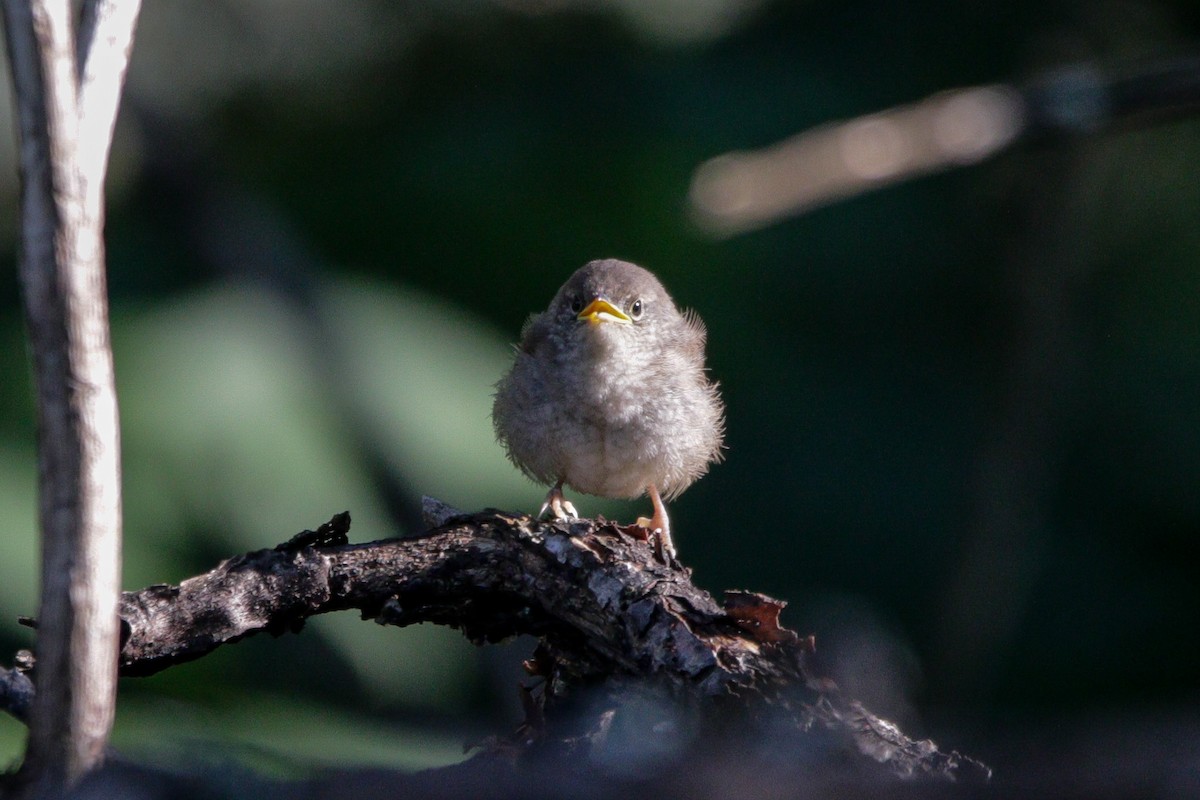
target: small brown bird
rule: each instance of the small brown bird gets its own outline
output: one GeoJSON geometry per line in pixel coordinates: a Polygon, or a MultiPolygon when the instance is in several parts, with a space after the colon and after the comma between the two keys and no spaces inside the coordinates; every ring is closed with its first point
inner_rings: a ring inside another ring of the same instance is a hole
{"type": "Polygon", "coordinates": [[[663,497],[673,500],[720,459],[724,426],[722,401],[704,366],[705,327],[693,312],[680,312],[658,279],[645,269],[620,260],[594,260],[576,271],[559,290],[546,311],[531,316],[524,326],[512,370],[497,384],[493,410],[495,432],[511,460],[533,480],[552,485],[539,516],[548,510],[558,519],[578,517],[574,506],[562,496],[563,484],[590,495],[633,499],[649,492],[654,517],[638,522],[659,532],[665,554],[675,555],[663,497]]]}

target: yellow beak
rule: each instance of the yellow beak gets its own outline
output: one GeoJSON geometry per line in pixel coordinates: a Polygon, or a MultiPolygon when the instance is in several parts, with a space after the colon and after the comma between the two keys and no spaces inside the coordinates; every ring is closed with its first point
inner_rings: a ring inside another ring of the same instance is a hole
{"type": "Polygon", "coordinates": [[[632,321],[629,316],[603,298],[596,298],[579,313],[577,318],[580,322],[585,321],[592,325],[596,325],[602,322],[614,322],[631,325],[632,321]]]}

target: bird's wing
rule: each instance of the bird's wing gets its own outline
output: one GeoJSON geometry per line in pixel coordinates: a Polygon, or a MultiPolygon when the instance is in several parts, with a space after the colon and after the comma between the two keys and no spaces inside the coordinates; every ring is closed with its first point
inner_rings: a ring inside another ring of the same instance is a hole
{"type": "Polygon", "coordinates": [[[551,328],[551,321],[549,312],[531,314],[522,327],[519,349],[523,352],[531,355],[536,353],[548,339],[551,328]]]}

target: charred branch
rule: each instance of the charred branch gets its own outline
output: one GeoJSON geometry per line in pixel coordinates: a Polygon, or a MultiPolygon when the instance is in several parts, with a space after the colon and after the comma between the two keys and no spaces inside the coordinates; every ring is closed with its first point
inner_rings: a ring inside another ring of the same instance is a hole
{"type": "Polygon", "coordinates": [[[523,752],[538,748],[576,753],[604,743],[617,707],[633,698],[668,705],[696,718],[778,725],[782,719],[792,734],[832,741],[861,766],[884,775],[985,779],[991,772],[976,761],[911,738],[840,693],[834,682],[813,675],[806,663],[815,643],[780,625],[781,602],[752,592],[727,592],[723,604],[692,583],[690,570],[676,563],[663,563],[645,529],[598,520],[548,523],[492,510],[453,517],[420,537],[348,544],[349,514],[340,514],[315,531],[305,531],[284,544],[228,559],[211,571],[174,585],[157,585],[123,595],[120,670],[124,676],[148,676],[254,634],[298,632],[310,616],[353,609],[381,624],[403,626],[426,622],[454,627],[478,645],[528,633],[542,642],[525,667],[536,682],[524,692],[526,719],[514,735],[493,740],[484,749],[523,752]]]}

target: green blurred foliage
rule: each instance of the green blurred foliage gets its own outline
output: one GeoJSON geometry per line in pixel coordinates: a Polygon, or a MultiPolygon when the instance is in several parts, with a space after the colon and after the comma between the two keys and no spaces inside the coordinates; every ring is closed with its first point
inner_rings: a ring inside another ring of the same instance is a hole
{"type": "MultiPolygon", "coordinates": [[[[970,708],[981,725],[1014,712],[1196,702],[1200,649],[1193,636],[1200,600],[1190,544],[1200,530],[1200,184],[1200,122],[1185,121],[1011,153],[991,163],[885,190],[735,239],[713,242],[690,226],[684,201],[691,170],[713,154],[765,145],[809,127],[968,84],[1012,80],[1083,58],[1104,65],[1180,52],[1200,34],[1200,14],[1191,2],[729,3],[657,15],[629,4],[359,4],[334,11],[241,3],[147,5],[114,154],[109,256],[125,458],[127,587],[180,580],[234,553],[269,546],[350,508],[357,542],[400,532],[371,483],[353,435],[361,427],[413,489],[467,509],[494,506],[533,510],[543,494],[508,465],[490,433],[490,392],[526,314],[541,308],[572,269],[593,257],[620,256],[654,269],[683,304],[699,310],[710,330],[710,365],[729,406],[728,459],[672,506],[680,549],[702,586],[758,589],[792,601],[784,621],[809,632],[860,694],[901,715],[970,708]],[[1032,510],[995,563],[995,586],[976,585],[969,607],[955,609],[951,590],[1008,477],[1032,510]],[[1049,364],[1033,375],[1035,434],[998,474],[987,455],[1021,420],[1020,364],[1049,364]],[[992,639],[979,662],[961,658],[944,633],[956,613],[992,639]],[[1044,299],[1054,354],[1021,336],[1044,299]],[[223,216],[249,196],[264,213],[223,216]],[[221,251],[242,239],[260,249],[221,251]]],[[[155,678],[123,683],[118,745],[143,754],[196,753],[195,741],[225,743],[256,765],[318,747],[328,762],[443,763],[457,757],[451,730],[511,727],[519,653],[477,653],[449,630],[396,631],[345,619],[314,621],[301,636],[248,641],[155,678]]],[[[0,279],[0,508],[8,530],[0,571],[0,610],[9,619],[36,610],[33,415],[12,263],[0,279]]],[[[645,504],[581,500],[581,510],[629,519],[645,504]]],[[[19,753],[19,726],[0,722],[0,758],[19,753]]],[[[30,643],[12,623],[0,627],[0,654],[30,643]]],[[[11,238],[14,183],[0,203],[11,238]]]]}

